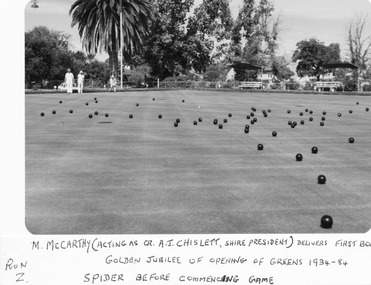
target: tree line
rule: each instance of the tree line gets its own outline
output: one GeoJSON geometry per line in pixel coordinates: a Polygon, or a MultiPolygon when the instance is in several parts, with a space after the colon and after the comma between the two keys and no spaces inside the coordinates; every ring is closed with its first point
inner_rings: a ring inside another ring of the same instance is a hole
{"type": "MultiPolygon", "coordinates": [[[[66,69],[70,68],[76,73],[83,69],[89,78],[106,83],[111,73],[119,75],[119,57],[122,56],[124,64],[137,68],[140,72],[131,75],[132,79],[138,82],[148,79],[160,80],[181,75],[195,78],[199,74],[204,74],[204,79],[216,80],[225,76],[232,63],[246,62],[271,70],[278,80],[288,80],[294,73],[287,67],[290,62],[277,55],[278,39],[281,27],[281,17],[274,14],[275,8],[272,0],[244,0],[236,20],[232,18],[228,0],[204,0],[198,7],[194,7],[194,0],[159,0],[155,1],[143,0],[76,0],[71,6],[69,13],[72,27],[76,26],[82,41],[82,51],[72,51],[69,42],[70,36],[60,31],[50,30],[46,27],[37,27],[25,33],[25,60],[26,86],[32,82],[41,82],[63,79],[66,69]],[[97,52],[106,52],[110,58],[104,63],[94,59],[97,52]],[[121,55],[120,12],[123,16],[123,49],[121,55]]],[[[339,43],[327,45],[315,38],[298,42],[291,61],[298,62],[296,71],[299,77],[307,75],[317,77],[327,72],[321,66],[325,63],[341,62],[339,43]]],[[[366,16],[356,16],[349,25],[347,42],[349,61],[361,67],[366,74],[370,74],[369,54],[371,43],[371,39],[364,36],[364,27],[366,23],[366,16]]],[[[243,80],[257,77],[257,71],[247,71],[242,68],[235,68],[235,80],[243,80]]]]}

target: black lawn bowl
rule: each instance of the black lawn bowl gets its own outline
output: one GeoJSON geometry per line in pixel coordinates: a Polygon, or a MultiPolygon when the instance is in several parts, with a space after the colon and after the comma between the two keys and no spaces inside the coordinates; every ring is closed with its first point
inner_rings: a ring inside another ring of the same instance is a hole
{"type": "Polygon", "coordinates": [[[291,110],[287,110],[287,113],[290,114],[291,112],[291,110]]]}
{"type": "Polygon", "coordinates": [[[298,115],[303,116],[304,115],[303,112],[299,112],[301,113],[298,115]]]}
{"type": "Polygon", "coordinates": [[[162,118],[162,114],[159,114],[158,117],[160,120],[162,118]]]}
{"type": "Polygon", "coordinates": [[[268,111],[269,114],[271,111],[271,109],[266,110],[268,111]]]}
{"type": "Polygon", "coordinates": [[[69,110],[69,113],[72,114],[73,112],[73,110],[69,110]]]}
{"type": "Polygon", "coordinates": [[[183,104],[185,101],[186,100],[182,100],[183,104]]]}
{"type": "Polygon", "coordinates": [[[337,114],[339,118],[340,117],[343,115],[340,113],[337,114]]]}
{"type": "Polygon", "coordinates": [[[230,113],[229,112],[228,117],[232,117],[232,113],[230,113]]]}
{"type": "Polygon", "coordinates": [[[218,124],[218,120],[216,119],[214,119],[213,124],[216,125],[218,124]]]}
{"type": "Polygon", "coordinates": [[[310,110],[309,113],[312,114],[313,114],[313,110],[310,110]]]}
{"type": "Polygon", "coordinates": [[[154,101],[155,101],[155,98],[151,99],[154,101]]]}
{"type": "Polygon", "coordinates": [[[98,115],[98,111],[95,111],[94,114],[97,115],[98,115]]]}
{"type": "Polygon", "coordinates": [[[263,144],[258,144],[257,149],[260,151],[262,151],[264,147],[263,144]]]}
{"type": "Polygon", "coordinates": [[[178,123],[176,122],[174,122],[174,127],[178,127],[178,123]]]}
{"type": "Polygon", "coordinates": [[[264,117],[267,117],[268,116],[267,113],[264,113],[264,117]]]}
{"type": "Polygon", "coordinates": [[[368,106],[365,110],[366,110],[367,113],[369,110],[368,106]]]}
{"type": "Polygon", "coordinates": [[[303,120],[302,119],[300,123],[303,125],[304,125],[305,121],[303,120]]]}
{"type": "Polygon", "coordinates": [[[306,108],[305,111],[306,112],[310,111],[306,108]]]}
{"type": "Polygon", "coordinates": [[[106,112],[105,117],[109,117],[109,114],[107,113],[106,112]]]}
{"type": "Polygon", "coordinates": [[[290,125],[292,125],[292,121],[288,121],[288,125],[292,126],[290,125]]]}
{"type": "Polygon", "coordinates": [[[254,117],[255,114],[252,112],[250,114],[251,117],[254,117]]]}
{"type": "Polygon", "coordinates": [[[247,123],[245,126],[245,130],[247,127],[249,130],[250,127],[247,123]]]}
{"type": "Polygon", "coordinates": [[[56,111],[54,110],[53,109],[52,114],[56,114],[56,111]]]}
{"type": "Polygon", "coordinates": [[[325,121],[326,117],[323,116],[321,119],[323,121],[325,121]]]}
{"type": "Polygon", "coordinates": [[[98,103],[97,99],[95,102],[96,103],[98,103]]]}
{"type": "Polygon", "coordinates": [[[277,132],[275,131],[273,131],[272,134],[273,137],[276,137],[277,136],[277,132]]]}
{"type": "Polygon", "coordinates": [[[322,115],[323,113],[324,117],[326,115],[326,111],[323,111],[322,115]]]}
{"type": "Polygon", "coordinates": [[[139,105],[139,103],[136,103],[137,108],[139,105]]]}
{"type": "Polygon", "coordinates": [[[349,110],[349,113],[352,114],[354,112],[351,110],[349,110]]]}
{"type": "Polygon", "coordinates": [[[244,133],[249,133],[249,128],[245,128],[244,131],[244,133]]]}
{"type": "Polygon", "coordinates": [[[292,125],[297,126],[297,122],[295,120],[294,122],[293,120],[292,125]]]}
{"type": "Polygon", "coordinates": [[[197,125],[197,121],[196,120],[192,122],[194,123],[192,124],[197,125]]]}
{"type": "Polygon", "coordinates": [[[320,126],[324,126],[324,122],[322,120],[320,123],[320,126]]]}
{"type": "Polygon", "coordinates": [[[97,97],[94,97],[94,100],[97,101],[97,97]]]}
{"type": "Polygon", "coordinates": [[[199,122],[202,122],[202,118],[200,116],[198,119],[199,122]]]}
{"type": "Polygon", "coordinates": [[[225,123],[227,123],[228,120],[226,118],[222,121],[225,123]]]}
{"type": "Polygon", "coordinates": [[[354,141],[355,141],[353,137],[350,137],[348,140],[349,143],[354,143],[354,141]]]}
{"type": "Polygon", "coordinates": [[[312,147],[311,151],[313,155],[314,154],[317,154],[318,152],[318,148],[316,147],[312,147]]]}
{"type": "Polygon", "coordinates": [[[291,124],[291,128],[295,128],[297,126],[295,124],[291,124]]]}
{"type": "Polygon", "coordinates": [[[250,115],[247,115],[246,118],[249,119],[250,119],[250,115]]]}
{"type": "Polygon", "coordinates": [[[87,106],[90,104],[87,102],[84,104],[87,106]]]}
{"type": "Polygon", "coordinates": [[[178,117],[176,120],[177,123],[180,123],[180,119],[178,117]]]}
{"type": "Polygon", "coordinates": [[[252,123],[252,125],[256,122],[252,119],[250,122],[251,125],[252,123]]]}
{"type": "Polygon", "coordinates": [[[296,161],[302,161],[303,159],[303,155],[299,153],[297,154],[296,155],[296,161]]]}
{"type": "Polygon", "coordinates": [[[223,129],[223,125],[221,124],[220,123],[218,127],[220,128],[218,129],[223,129]]]}
{"type": "Polygon", "coordinates": [[[321,227],[325,229],[331,229],[333,225],[333,218],[329,215],[324,215],[323,217],[322,215],[321,222],[321,227]]]}
{"type": "Polygon", "coordinates": [[[40,115],[43,116],[45,115],[44,112],[41,112],[40,115]]]}
{"type": "Polygon", "coordinates": [[[356,105],[359,105],[359,102],[356,102],[356,105]]]}
{"type": "Polygon", "coordinates": [[[318,184],[326,184],[326,177],[323,175],[319,175],[317,179],[318,184]]]}
{"type": "Polygon", "coordinates": [[[257,108],[253,107],[250,109],[254,112],[256,112],[256,109],[257,108]]]}
{"type": "Polygon", "coordinates": [[[256,123],[257,122],[257,118],[255,118],[252,120],[256,123]]]}
{"type": "Polygon", "coordinates": [[[91,118],[94,116],[91,114],[90,113],[88,117],[91,118]]]}
{"type": "Polygon", "coordinates": [[[313,121],[313,117],[311,117],[310,116],[309,121],[313,121]]]}
{"type": "Polygon", "coordinates": [[[129,118],[132,119],[133,118],[133,114],[129,114],[129,118]]]}
{"type": "Polygon", "coordinates": [[[59,101],[60,104],[62,104],[62,101],[59,101]]]}

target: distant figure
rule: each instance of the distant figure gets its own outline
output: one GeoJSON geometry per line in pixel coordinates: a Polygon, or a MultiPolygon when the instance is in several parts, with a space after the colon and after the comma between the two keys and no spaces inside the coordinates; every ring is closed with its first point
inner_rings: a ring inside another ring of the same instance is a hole
{"type": "Polygon", "coordinates": [[[77,77],[77,81],[78,81],[77,85],[78,89],[78,93],[83,93],[83,89],[84,79],[85,77],[83,71],[81,70],[77,77]]]}
{"type": "Polygon", "coordinates": [[[68,69],[66,74],[65,75],[65,81],[67,89],[67,93],[72,93],[73,91],[73,85],[74,75],[72,74],[70,69],[68,69]]]}
{"type": "Polygon", "coordinates": [[[117,82],[115,77],[112,73],[112,75],[110,79],[110,87],[109,91],[110,91],[114,90],[112,91],[116,92],[116,88],[117,82]]]}

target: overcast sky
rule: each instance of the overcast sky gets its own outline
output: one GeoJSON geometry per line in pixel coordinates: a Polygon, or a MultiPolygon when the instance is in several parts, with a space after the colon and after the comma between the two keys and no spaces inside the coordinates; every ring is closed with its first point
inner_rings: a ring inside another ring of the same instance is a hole
{"type": "MultiPolygon", "coordinates": [[[[368,16],[367,35],[371,35],[371,7],[370,0],[312,0],[308,1],[302,0],[274,0],[275,10],[276,15],[280,15],[282,22],[281,26],[282,30],[279,37],[279,54],[294,52],[297,41],[314,37],[327,44],[335,42],[340,44],[342,52],[342,56],[346,56],[346,46],[345,42],[347,25],[354,16],[361,13],[368,16]]],[[[64,31],[72,35],[71,42],[75,50],[81,50],[81,43],[77,32],[77,28],[71,28],[71,19],[68,14],[69,9],[74,0],[38,0],[39,8],[35,9],[31,8],[31,4],[27,4],[25,11],[25,32],[38,25],[44,25],[52,29],[57,30],[64,31]]],[[[239,8],[242,4],[242,0],[230,0],[231,13],[236,17],[239,8]]],[[[106,59],[107,55],[100,55],[98,59],[106,59]]],[[[203,1],[201,0],[195,0],[195,6],[203,1]]]]}

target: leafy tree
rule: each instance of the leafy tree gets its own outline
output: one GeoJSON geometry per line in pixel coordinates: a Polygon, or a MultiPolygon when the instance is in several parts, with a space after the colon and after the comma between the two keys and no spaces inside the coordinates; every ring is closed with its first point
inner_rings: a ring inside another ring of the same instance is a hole
{"type": "Polygon", "coordinates": [[[159,0],[155,9],[154,18],[151,22],[150,27],[150,34],[147,38],[145,46],[144,57],[145,60],[151,68],[151,74],[156,77],[163,79],[170,76],[175,76],[186,72],[192,68],[199,72],[203,71],[209,63],[209,54],[211,47],[209,41],[203,41],[198,35],[193,32],[187,32],[186,26],[187,24],[187,14],[190,10],[193,4],[193,0],[159,0]]]}
{"type": "Polygon", "coordinates": [[[218,62],[225,57],[227,41],[230,37],[230,32],[233,26],[233,20],[232,18],[228,0],[204,0],[199,6],[194,9],[194,14],[189,18],[187,27],[189,35],[198,35],[202,41],[208,41],[207,45],[211,47],[209,56],[214,62],[218,62]]]}
{"type": "Polygon", "coordinates": [[[93,60],[86,64],[83,70],[86,75],[86,79],[89,80],[89,79],[93,81],[95,86],[103,85],[108,83],[110,75],[110,71],[108,62],[101,62],[97,60],[93,60]]]}
{"type": "Polygon", "coordinates": [[[232,18],[228,0],[204,0],[200,5],[194,9],[194,15],[189,19],[188,28],[191,33],[195,34],[199,34],[203,40],[207,37],[214,37],[217,41],[221,41],[229,38],[230,31],[233,25],[233,20],[232,18]]]}
{"type": "Polygon", "coordinates": [[[290,64],[282,57],[276,57],[273,62],[272,65],[272,70],[274,75],[279,81],[286,80],[290,79],[295,73],[291,70],[289,69],[287,65],[290,64]]]}
{"type": "Polygon", "coordinates": [[[95,54],[99,51],[106,51],[109,56],[109,67],[112,72],[118,72],[118,55],[120,48],[120,9],[122,4],[123,20],[123,43],[124,50],[123,54],[132,55],[140,51],[142,47],[144,38],[148,33],[148,23],[151,18],[153,7],[149,0],[77,0],[71,7],[69,13],[72,17],[72,27],[78,24],[78,30],[84,49],[90,54],[95,54]]]}
{"type": "Polygon", "coordinates": [[[224,81],[228,72],[228,70],[224,65],[218,64],[213,64],[208,66],[204,74],[203,75],[203,79],[206,81],[224,81]]]}
{"type": "Polygon", "coordinates": [[[49,79],[60,79],[61,77],[72,64],[71,53],[68,40],[70,36],[62,32],[58,31],[50,30],[44,26],[39,26],[25,33],[25,75],[26,85],[33,81],[41,82],[41,81],[49,79]]]}
{"type": "MultiPolygon", "coordinates": [[[[232,62],[247,62],[254,65],[270,67],[271,64],[278,46],[277,42],[280,24],[280,17],[274,18],[273,13],[275,8],[272,2],[268,0],[261,0],[257,3],[253,0],[244,0],[242,8],[239,12],[238,17],[232,30],[232,32],[229,61],[232,62]]],[[[235,70],[236,72],[235,79],[247,77],[245,75],[256,77],[256,71],[235,70]]]]}
{"type": "Polygon", "coordinates": [[[322,68],[322,64],[338,62],[340,61],[340,49],[339,44],[335,43],[325,46],[323,42],[321,42],[314,38],[308,40],[304,40],[297,43],[297,47],[293,54],[292,61],[294,62],[299,61],[297,67],[297,74],[301,77],[306,76],[313,76],[317,77],[318,82],[321,75],[328,71],[322,68]]]}

